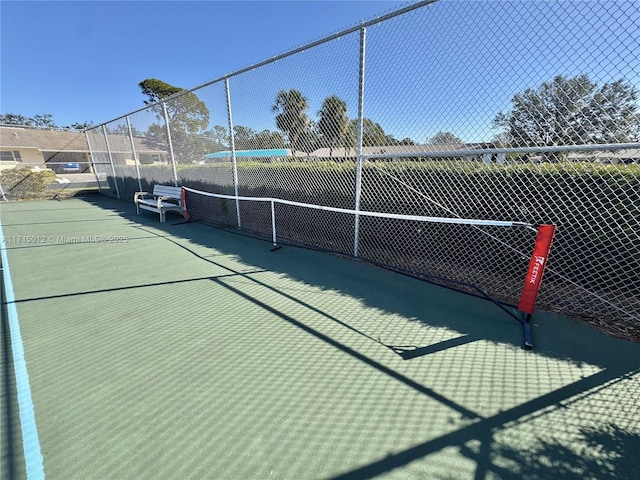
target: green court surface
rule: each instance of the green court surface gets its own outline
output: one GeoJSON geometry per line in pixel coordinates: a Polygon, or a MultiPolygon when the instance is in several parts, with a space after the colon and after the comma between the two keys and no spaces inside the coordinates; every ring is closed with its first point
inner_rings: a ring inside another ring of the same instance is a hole
{"type": "Polygon", "coordinates": [[[640,344],[609,337],[588,326],[550,313],[535,312],[533,330],[534,350],[522,350],[522,326],[490,302],[361,263],[320,252],[288,247],[272,252],[270,243],[197,223],[174,225],[182,217],[170,216],[164,225],[149,211],[137,216],[133,205],[97,195],[85,199],[1,204],[1,220],[11,277],[3,297],[2,346],[2,478],[25,478],[30,467],[37,472],[39,457],[46,479],[320,479],[345,478],[442,479],[640,479],[640,344]],[[30,397],[37,436],[25,429],[24,423],[25,387],[30,397]],[[28,378],[14,372],[21,347],[28,378]],[[418,348],[419,355],[404,357],[390,347],[418,348]],[[18,320],[20,346],[8,326],[18,320]]]}

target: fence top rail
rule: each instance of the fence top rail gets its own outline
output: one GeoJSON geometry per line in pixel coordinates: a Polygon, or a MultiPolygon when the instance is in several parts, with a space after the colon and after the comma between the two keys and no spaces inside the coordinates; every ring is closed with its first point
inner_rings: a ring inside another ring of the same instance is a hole
{"type": "Polygon", "coordinates": [[[419,151],[391,153],[362,154],[362,158],[370,159],[401,158],[428,157],[448,157],[478,155],[493,154],[506,154],[566,152],[607,151],[634,149],[640,149],[640,142],[633,143],[601,144],[565,145],[522,147],[498,148],[480,148],[459,149],[435,151],[419,151]]]}
{"type": "Polygon", "coordinates": [[[280,60],[306,50],[342,37],[392,18],[436,2],[440,0],[423,0],[366,21],[362,21],[360,24],[308,43],[283,53],[240,69],[195,86],[189,89],[185,89],[161,100],[147,105],[88,128],[84,131],[95,129],[112,122],[122,119],[131,115],[148,109],[205,87],[228,79],[241,74],[280,60]]]}

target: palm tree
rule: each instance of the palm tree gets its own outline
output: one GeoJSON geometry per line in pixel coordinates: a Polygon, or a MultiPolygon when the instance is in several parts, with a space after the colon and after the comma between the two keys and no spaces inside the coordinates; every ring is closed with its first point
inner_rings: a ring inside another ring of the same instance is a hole
{"type": "Polygon", "coordinates": [[[326,98],[323,103],[321,109],[318,113],[320,117],[318,128],[323,137],[328,141],[330,152],[330,158],[332,155],[332,149],[338,141],[343,140],[349,123],[347,116],[347,107],[345,102],[335,95],[326,98]]]}
{"type": "Polygon", "coordinates": [[[280,112],[276,117],[276,126],[287,135],[291,149],[295,151],[301,148],[299,143],[308,127],[309,120],[305,111],[309,109],[307,100],[299,90],[292,89],[287,91],[281,90],[277,95],[272,111],[276,112],[280,112]]]}

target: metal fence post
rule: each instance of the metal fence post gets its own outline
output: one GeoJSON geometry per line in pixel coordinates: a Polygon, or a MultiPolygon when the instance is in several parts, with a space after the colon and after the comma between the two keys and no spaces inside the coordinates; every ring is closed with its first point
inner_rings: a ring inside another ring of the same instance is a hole
{"type": "Polygon", "coordinates": [[[109,159],[114,180],[114,183],[116,191],[117,198],[120,199],[120,194],[114,164],[111,151],[108,140],[106,126],[102,125],[103,134],[105,139],[105,143],[109,159]]]}
{"type": "Polygon", "coordinates": [[[229,81],[228,77],[225,81],[225,86],[227,106],[228,120],[230,132],[230,148],[232,156],[233,181],[234,185],[234,193],[236,197],[237,226],[241,229],[241,220],[238,196],[239,189],[238,186],[237,159],[236,160],[235,141],[233,127],[233,123],[231,103],[229,81]]]}
{"type": "Polygon", "coordinates": [[[130,139],[132,152],[133,154],[136,170],[138,183],[139,187],[139,191],[142,191],[141,178],[139,166],[139,161],[136,150],[129,117],[127,114],[126,121],[128,130],[128,134],[130,139]]]}
{"type": "Polygon", "coordinates": [[[364,104],[365,59],[366,39],[366,28],[362,27],[360,31],[359,87],[358,98],[358,118],[357,131],[356,162],[355,205],[354,209],[356,212],[354,216],[355,223],[354,228],[354,256],[357,257],[359,253],[360,215],[359,216],[361,197],[362,169],[362,154],[363,132],[364,104]]]}
{"type": "Polygon", "coordinates": [[[165,102],[162,102],[163,111],[163,115],[165,120],[165,124],[167,132],[167,136],[170,156],[172,165],[174,180],[174,186],[178,187],[178,180],[176,164],[174,152],[171,135],[170,128],[170,124],[167,110],[165,102]]]}

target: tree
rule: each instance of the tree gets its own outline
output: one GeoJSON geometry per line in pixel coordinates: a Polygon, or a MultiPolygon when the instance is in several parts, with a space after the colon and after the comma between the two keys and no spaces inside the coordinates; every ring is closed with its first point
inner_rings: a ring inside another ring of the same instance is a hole
{"type": "Polygon", "coordinates": [[[301,145],[300,150],[305,152],[310,153],[315,150],[324,146],[325,144],[319,131],[318,123],[312,120],[310,120],[307,128],[302,134],[299,140],[299,144],[301,145]]]}
{"type": "Polygon", "coordinates": [[[333,148],[338,142],[343,141],[349,124],[347,116],[347,107],[345,102],[335,95],[326,98],[323,103],[321,108],[318,114],[320,118],[317,127],[320,134],[329,146],[330,151],[329,155],[331,158],[333,148]]]}
{"type": "Polygon", "coordinates": [[[440,131],[426,141],[428,144],[437,145],[459,145],[463,143],[461,139],[451,132],[440,131]]]}
{"type": "MultiPolygon", "coordinates": [[[[506,113],[499,113],[494,120],[494,125],[505,129],[501,137],[507,138],[511,146],[546,146],[615,143],[635,141],[640,129],[640,108],[637,103],[639,92],[633,85],[622,80],[604,84],[600,87],[585,75],[569,78],[559,75],[550,82],[544,82],[536,89],[527,89],[513,97],[511,110],[506,113]]],[[[552,160],[560,159],[559,153],[549,153],[546,158],[552,160]]]]}
{"type": "MultiPolygon", "coordinates": [[[[32,117],[28,117],[18,114],[8,113],[6,114],[0,114],[0,124],[22,126],[27,126],[39,129],[52,129],[59,128],[53,119],[53,114],[37,114],[32,117]]],[[[60,128],[82,130],[89,128],[93,125],[94,122],[86,121],[81,123],[78,122],[74,123],[70,126],[66,126],[60,128]]]]}
{"type": "Polygon", "coordinates": [[[5,114],[0,114],[0,124],[9,125],[13,125],[28,126],[31,119],[19,114],[9,113],[5,114]]]}
{"type": "Polygon", "coordinates": [[[92,121],[86,121],[84,122],[76,122],[72,124],[69,128],[77,130],[86,130],[90,128],[94,125],[92,121]]]}
{"type": "Polygon", "coordinates": [[[279,112],[276,116],[276,127],[286,134],[291,149],[295,151],[298,150],[303,150],[303,135],[309,126],[309,120],[306,112],[308,109],[308,104],[307,100],[300,91],[293,89],[287,91],[282,90],[277,94],[274,105],[272,107],[272,111],[279,112]]]}
{"type": "Polygon", "coordinates": [[[230,140],[228,130],[224,127],[219,125],[215,125],[212,129],[206,131],[205,134],[212,140],[216,143],[224,147],[229,148],[229,144],[230,140]]]}
{"type": "Polygon", "coordinates": [[[40,129],[53,128],[57,128],[57,126],[53,120],[53,116],[50,114],[37,114],[33,117],[26,117],[19,114],[8,113],[0,115],[0,124],[11,125],[28,126],[40,129]]]}
{"type": "MultiPolygon", "coordinates": [[[[380,146],[387,146],[387,136],[382,128],[379,124],[368,118],[363,118],[363,132],[362,139],[363,147],[380,146]]],[[[346,144],[350,147],[355,147],[357,142],[357,135],[358,121],[356,119],[350,121],[346,136],[346,144]]]]}
{"type": "Polygon", "coordinates": [[[149,98],[143,102],[147,105],[154,105],[161,101],[166,104],[167,112],[172,128],[174,122],[185,131],[189,133],[197,133],[207,128],[209,121],[209,111],[204,102],[197,97],[193,92],[186,92],[183,88],[176,87],[157,79],[147,79],[139,83],[142,93],[149,98]]]}
{"type": "Polygon", "coordinates": [[[148,100],[144,100],[144,104],[149,105],[159,102],[166,98],[181,92],[183,89],[169,84],[161,80],[150,78],[152,79],[146,79],[139,83],[142,93],[148,97],[148,100]]]}
{"type": "Polygon", "coordinates": [[[142,93],[149,98],[143,102],[158,114],[159,119],[163,118],[164,112],[158,102],[163,102],[166,107],[176,159],[179,163],[184,163],[198,161],[206,151],[207,142],[200,137],[207,129],[209,122],[209,111],[204,102],[198,98],[195,94],[157,79],[147,79],[139,83],[142,93]]]}
{"type": "Polygon", "coordinates": [[[255,131],[249,127],[238,125],[234,126],[234,142],[236,150],[266,149],[285,148],[285,140],[279,132],[273,132],[267,129],[260,132],[255,131]]]}
{"type": "Polygon", "coordinates": [[[56,128],[56,125],[51,114],[38,114],[33,117],[33,126],[37,128],[43,129],[50,128],[56,128]]]}
{"type": "MultiPolygon", "coordinates": [[[[106,127],[107,133],[119,135],[128,136],[129,134],[129,129],[127,125],[120,122],[117,126],[113,127],[106,127]]],[[[144,134],[138,130],[134,125],[131,125],[131,132],[134,137],[139,137],[144,134]]]]}
{"type": "Polygon", "coordinates": [[[238,125],[234,125],[233,129],[235,150],[245,150],[252,149],[254,144],[254,140],[256,135],[255,131],[249,127],[238,125]]]}
{"type": "Polygon", "coordinates": [[[415,143],[411,138],[407,137],[401,140],[396,139],[393,135],[387,134],[386,137],[386,145],[392,146],[396,146],[415,145],[415,143]]]}
{"type": "Polygon", "coordinates": [[[280,149],[285,148],[285,141],[280,132],[273,132],[267,129],[265,129],[255,135],[253,144],[255,149],[280,149]]]}

